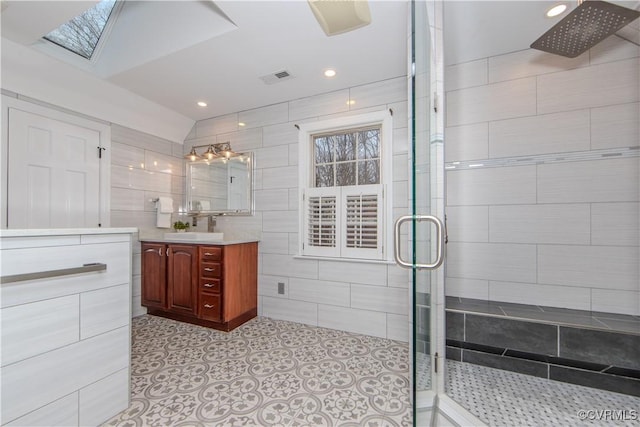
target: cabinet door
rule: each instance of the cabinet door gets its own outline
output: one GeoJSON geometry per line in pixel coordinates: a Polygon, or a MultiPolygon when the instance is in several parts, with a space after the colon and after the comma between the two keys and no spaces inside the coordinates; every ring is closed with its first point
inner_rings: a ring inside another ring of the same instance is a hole
{"type": "Polygon", "coordinates": [[[141,256],[142,271],[141,283],[142,289],[142,305],[147,307],[160,308],[166,308],[167,295],[166,268],[166,245],[155,243],[142,243],[142,258],[141,256]]]}
{"type": "Polygon", "coordinates": [[[168,309],[173,312],[195,316],[197,307],[198,279],[198,271],[197,246],[189,245],[177,245],[171,244],[169,247],[167,284],[168,294],[168,309]]]}

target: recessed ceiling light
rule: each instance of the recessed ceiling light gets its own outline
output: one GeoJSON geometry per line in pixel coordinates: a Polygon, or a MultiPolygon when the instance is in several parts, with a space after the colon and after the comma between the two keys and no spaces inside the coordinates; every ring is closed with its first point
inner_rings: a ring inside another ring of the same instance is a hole
{"type": "Polygon", "coordinates": [[[554,17],[559,15],[563,13],[567,9],[567,5],[565,4],[559,4],[551,8],[546,12],[546,16],[549,17],[554,17]]]}
{"type": "Polygon", "coordinates": [[[197,105],[201,107],[206,107],[207,105],[207,103],[203,101],[199,101],[198,100],[197,105]]]}
{"type": "Polygon", "coordinates": [[[238,126],[242,127],[247,125],[243,122],[238,122],[238,126]]]}
{"type": "Polygon", "coordinates": [[[336,75],[336,71],[333,69],[326,69],[324,72],[324,76],[330,78],[334,77],[336,75]]]}
{"type": "Polygon", "coordinates": [[[347,101],[347,105],[353,105],[357,102],[355,100],[351,99],[347,101]]]}

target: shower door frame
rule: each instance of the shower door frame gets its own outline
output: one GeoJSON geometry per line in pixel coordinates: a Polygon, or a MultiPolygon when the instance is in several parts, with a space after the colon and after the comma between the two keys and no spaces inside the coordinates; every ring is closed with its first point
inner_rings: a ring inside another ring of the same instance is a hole
{"type": "MultiPolygon", "coordinates": [[[[412,215],[399,219],[397,225],[397,236],[402,221],[411,221],[412,263],[398,263],[412,269],[412,325],[411,338],[412,364],[412,393],[414,425],[418,425],[418,412],[422,412],[428,419],[428,425],[438,425],[443,421],[458,425],[484,426],[485,424],[448,396],[445,389],[446,358],[445,313],[445,263],[437,260],[440,254],[446,259],[445,175],[444,168],[444,94],[443,75],[444,71],[442,26],[444,0],[410,0],[409,73],[409,107],[410,149],[412,166],[410,179],[412,184],[411,201],[412,215]],[[429,310],[429,349],[431,388],[427,390],[417,390],[417,352],[416,341],[418,314],[416,295],[419,288],[427,289],[430,295],[429,310]],[[419,224],[426,214],[429,222],[440,222],[442,226],[434,240],[430,229],[424,234],[418,233],[419,224]],[[419,200],[426,194],[426,199],[419,200]]],[[[396,244],[396,257],[399,258],[399,240],[396,244]]],[[[426,425],[423,417],[419,425],[426,425]]]]}

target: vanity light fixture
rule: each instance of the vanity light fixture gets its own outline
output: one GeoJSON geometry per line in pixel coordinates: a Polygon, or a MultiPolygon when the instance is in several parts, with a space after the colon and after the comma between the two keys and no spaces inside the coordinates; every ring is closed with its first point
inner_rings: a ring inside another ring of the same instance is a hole
{"type": "Polygon", "coordinates": [[[212,160],[217,158],[221,158],[225,160],[238,155],[238,153],[234,152],[231,147],[229,142],[223,142],[225,143],[207,144],[205,145],[193,146],[189,154],[185,155],[184,158],[191,161],[197,161],[203,159],[207,161],[212,160]],[[201,155],[195,149],[206,147],[206,151],[201,155]]]}
{"type": "Polygon", "coordinates": [[[202,158],[201,157],[196,151],[194,146],[190,152],[190,153],[185,156],[185,158],[191,161],[196,161],[202,158]]]}

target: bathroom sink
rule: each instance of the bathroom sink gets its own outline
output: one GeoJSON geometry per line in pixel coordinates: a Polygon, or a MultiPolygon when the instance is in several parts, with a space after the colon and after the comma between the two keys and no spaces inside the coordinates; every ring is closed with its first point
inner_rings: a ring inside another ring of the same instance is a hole
{"type": "Polygon", "coordinates": [[[165,233],[164,238],[167,240],[177,240],[210,241],[218,241],[218,242],[223,240],[224,233],[220,232],[176,232],[174,233],[165,233]]]}

